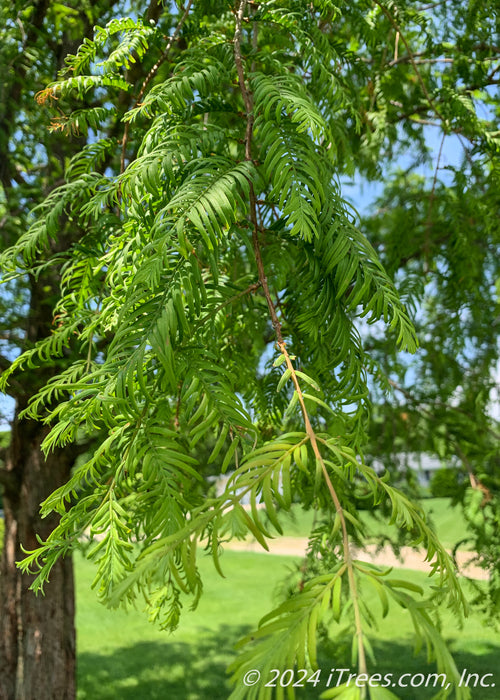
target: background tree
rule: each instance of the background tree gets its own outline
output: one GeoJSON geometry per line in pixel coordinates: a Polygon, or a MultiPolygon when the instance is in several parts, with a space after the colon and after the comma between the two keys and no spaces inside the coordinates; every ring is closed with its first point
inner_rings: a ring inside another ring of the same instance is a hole
{"type": "MultiPolygon", "coordinates": [[[[382,241],[388,275],[338,190],[338,177],[356,171],[373,178],[408,146],[425,151],[425,127],[431,119],[446,133],[464,134],[474,143],[473,164],[485,159],[493,172],[497,135],[488,121],[478,119],[475,101],[490,105],[496,72],[496,47],[467,44],[474,28],[484,32],[490,21],[471,5],[464,25],[462,8],[452,3],[417,9],[413,3],[395,5],[266,2],[259,5],[198,2],[179,9],[169,38],[162,28],[130,20],[114,21],[82,46],[59,81],[40,94],[40,101],[63,108],[54,125],[69,135],[90,125],[94,138],[68,163],[63,184],[39,207],[34,223],[3,259],[41,276],[54,262],[62,267],[53,332],[12,365],[5,378],[13,382],[19,369],[77,354],[42,387],[23,415],[46,420],[46,453],[97,432],[104,436],[97,450],[43,506],[43,514],[61,513],[60,523],[23,565],[40,570],[34,586],[44,585],[50,570],[90,528],[101,596],[112,605],[144,596],[152,618],[171,628],[177,625],[183,596],[200,596],[202,585],[196,567],[196,544],[205,544],[219,568],[219,544],[250,531],[264,546],[269,528],[279,530],[279,512],[296,498],[327,513],[310,543],[313,556],[321,549],[324,572],[313,571],[303,590],[268,616],[233,669],[237,678],[247,669],[314,662],[316,629],[321,616],[353,627],[353,660],[364,674],[370,650],[361,591],[368,581],[377,587],[384,608],[388,597],[406,608],[451,679],[457,672],[427,611],[447,598],[459,609],[464,603],[450,559],[411,502],[379,476],[363,459],[370,373],[374,382],[395,383],[394,341],[415,350],[414,330],[389,278],[393,274],[411,311],[422,299],[414,274],[395,274],[416,256],[430,268],[432,244],[426,228],[437,230],[441,183],[435,175],[428,199],[421,254],[392,263],[390,239],[397,243],[388,217],[371,225],[372,242],[382,241]],[[395,523],[426,546],[440,585],[423,608],[417,592],[352,560],[351,543],[363,537],[356,515],[357,490],[388,503],[395,523]],[[210,460],[235,469],[223,496],[206,500],[196,486],[204,467],[192,455],[200,440],[214,441],[210,460]],[[368,341],[368,355],[357,329],[360,318],[396,331],[368,341]],[[78,241],[53,255],[61,222],[69,220],[78,232],[78,241]],[[130,86],[130,68],[144,60],[143,77],[130,86]],[[271,525],[265,526],[254,505],[263,499],[271,525]],[[274,346],[274,363],[263,373],[263,362],[274,346]],[[240,507],[243,494],[251,496],[251,514],[240,507]],[[108,130],[122,118],[118,142],[108,130]],[[124,115],[124,92],[133,96],[124,115]],[[64,99],[81,104],[64,111],[64,99]],[[176,40],[183,53],[171,52],[176,40]]],[[[367,689],[344,690],[345,697],[363,697],[367,689]]],[[[450,245],[456,249],[456,230],[449,230],[450,245]]],[[[379,687],[371,696],[392,697],[379,687]]],[[[491,351],[482,372],[495,361],[491,351]]],[[[454,191],[443,181],[444,196],[454,191]]]]}
{"type": "Polygon", "coordinates": [[[499,80],[498,17],[493,7],[444,3],[432,9],[432,19],[419,17],[419,36],[413,35],[404,53],[396,54],[380,78],[381,89],[377,99],[387,106],[386,130],[393,128],[406,135],[400,142],[407,167],[391,166],[395,153],[383,145],[372,168],[384,169],[384,191],[363,223],[389,272],[407,303],[415,307],[414,319],[421,348],[414,359],[397,357],[379,333],[366,341],[389,380],[385,392],[379,391],[374,399],[377,405],[370,432],[370,453],[385,458],[385,464],[394,471],[402,453],[423,451],[459,465],[457,479],[469,488],[456,487],[455,498],[461,501],[472,531],[468,545],[479,554],[479,562],[490,571],[489,595],[479,597],[490,614],[498,611],[500,592],[497,568],[498,544],[494,535],[499,521],[499,383],[500,371],[498,338],[500,261],[498,131],[499,80]],[[403,97],[394,97],[394,85],[408,69],[432,99],[409,108],[403,97]],[[415,137],[428,147],[414,151],[410,150],[415,137]]]}

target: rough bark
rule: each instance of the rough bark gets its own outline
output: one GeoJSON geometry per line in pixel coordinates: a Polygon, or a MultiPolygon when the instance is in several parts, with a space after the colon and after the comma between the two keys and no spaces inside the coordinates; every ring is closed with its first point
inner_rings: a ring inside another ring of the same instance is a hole
{"type": "Polygon", "coordinates": [[[62,560],[54,568],[44,594],[36,596],[29,588],[33,577],[21,573],[14,563],[23,557],[21,548],[34,549],[37,544],[36,535],[46,538],[55,525],[55,517],[42,520],[39,515],[39,503],[67,479],[72,459],[67,450],[62,450],[44,459],[39,446],[47,430],[39,424],[16,418],[12,429],[11,444],[7,455],[5,467],[14,478],[8,481],[3,496],[5,516],[5,541],[0,564],[0,700],[72,700],[75,696],[75,648],[73,572],[71,559],[62,560]]]}

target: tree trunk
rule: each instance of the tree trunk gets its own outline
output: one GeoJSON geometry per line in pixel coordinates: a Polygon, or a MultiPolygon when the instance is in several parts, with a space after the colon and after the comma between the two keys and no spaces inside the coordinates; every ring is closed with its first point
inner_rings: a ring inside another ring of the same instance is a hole
{"type": "Polygon", "coordinates": [[[72,700],[75,696],[75,658],[74,591],[72,562],[70,558],[58,562],[53,569],[43,595],[35,595],[29,588],[33,579],[31,575],[22,575],[14,563],[23,557],[21,546],[30,551],[37,547],[36,534],[45,539],[56,525],[57,519],[52,515],[42,521],[39,514],[40,503],[53,491],[68,479],[72,460],[68,450],[59,450],[44,459],[39,446],[47,432],[47,428],[32,421],[18,419],[16,414],[12,430],[10,447],[7,453],[3,481],[4,485],[5,539],[0,566],[0,700],[72,700]]]}

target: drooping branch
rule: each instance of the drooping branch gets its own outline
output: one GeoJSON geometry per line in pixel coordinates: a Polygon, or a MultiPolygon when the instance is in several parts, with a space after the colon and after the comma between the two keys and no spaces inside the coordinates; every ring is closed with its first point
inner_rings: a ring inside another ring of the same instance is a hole
{"type": "MultiPolygon", "coordinates": [[[[344,560],[348,573],[349,586],[353,608],[357,643],[359,672],[363,674],[367,673],[367,665],[363,637],[364,637],[351,549],[346,520],[342,506],[331,480],[317,441],[316,434],[311,423],[295,368],[286,347],[282,332],[282,327],[269,288],[262,257],[259,235],[260,231],[257,216],[257,199],[251,182],[250,184],[250,218],[252,226],[252,240],[259,278],[264,294],[275,333],[278,348],[283,355],[298,397],[305,428],[316,459],[321,468],[322,473],[341,525],[344,560]]],[[[241,50],[242,24],[247,0],[241,0],[236,16],[236,28],[234,38],[234,53],[240,90],[246,108],[245,159],[252,162],[252,142],[254,118],[253,111],[253,96],[246,84],[243,60],[241,50]]]]}

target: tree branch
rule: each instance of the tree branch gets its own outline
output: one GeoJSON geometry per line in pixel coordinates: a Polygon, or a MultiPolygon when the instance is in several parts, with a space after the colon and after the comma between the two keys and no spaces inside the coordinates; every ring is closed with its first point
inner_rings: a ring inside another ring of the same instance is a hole
{"type": "MultiPolygon", "coordinates": [[[[25,342],[25,337],[17,334],[12,330],[0,331],[0,340],[6,341],[12,343],[19,345],[25,342]]],[[[20,324],[25,320],[20,318],[19,317],[18,324],[20,324]]],[[[10,318],[9,320],[10,324],[12,321],[10,318]]]]}
{"type": "Polygon", "coordinates": [[[2,355],[0,355],[0,371],[2,372],[7,370],[11,368],[12,362],[2,355]]]}
{"type": "MultiPolygon", "coordinates": [[[[424,56],[424,52],[419,53],[421,54],[415,53],[413,55],[415,64],[420,65],[444,63],[448,64],[455,63],[457,59],[453,57],[414,58],[419,55],[424,56]]],[[[407,55],[403,55],[391,60],[387,65],[390,67],[403,63],[411,62],[411,56],[407,55]]],[[[490,56],[480,59],[470,58],[466,59],[469,64],[490,62],[499,60],[497,56],[490,56]]],[[[463,60],[463,56],[459,57],[463,60]]]]}
{"type": "MultiPolygon", "coordinates": [[[[367,665],[363,637],[362,619],[358,601],[358,594],[354,571],[351,548],[344,511],[331,480],[316,439],[316,434],[311,424],[297,375],[283,339],[281,323],[278,317],[276,309],[270,293],[260,248],[256,198],[252,183],[250,183],[250,217],[252,225],[252,239],[260,283],[263,289],[273,327],[275,331],[278,348],[285,358],[286,364],[296,391],[304,421],[305,428],[317,461],[320,467],[341,525],[344,560],[348,573],[349,586],[353,607],[358,653],[359,673],[367,673],[367,665]]],[[[253,97],[246,85],[241,48],[242,24],[247,0],[241,0],[236,17],[236,23],[234,39],[234,53],[240,89],[247,113],[246,117],[247,121],[245,137],[245,159],[252,162],[252,140],[254,119],[253,110],[253,97]]]]}

